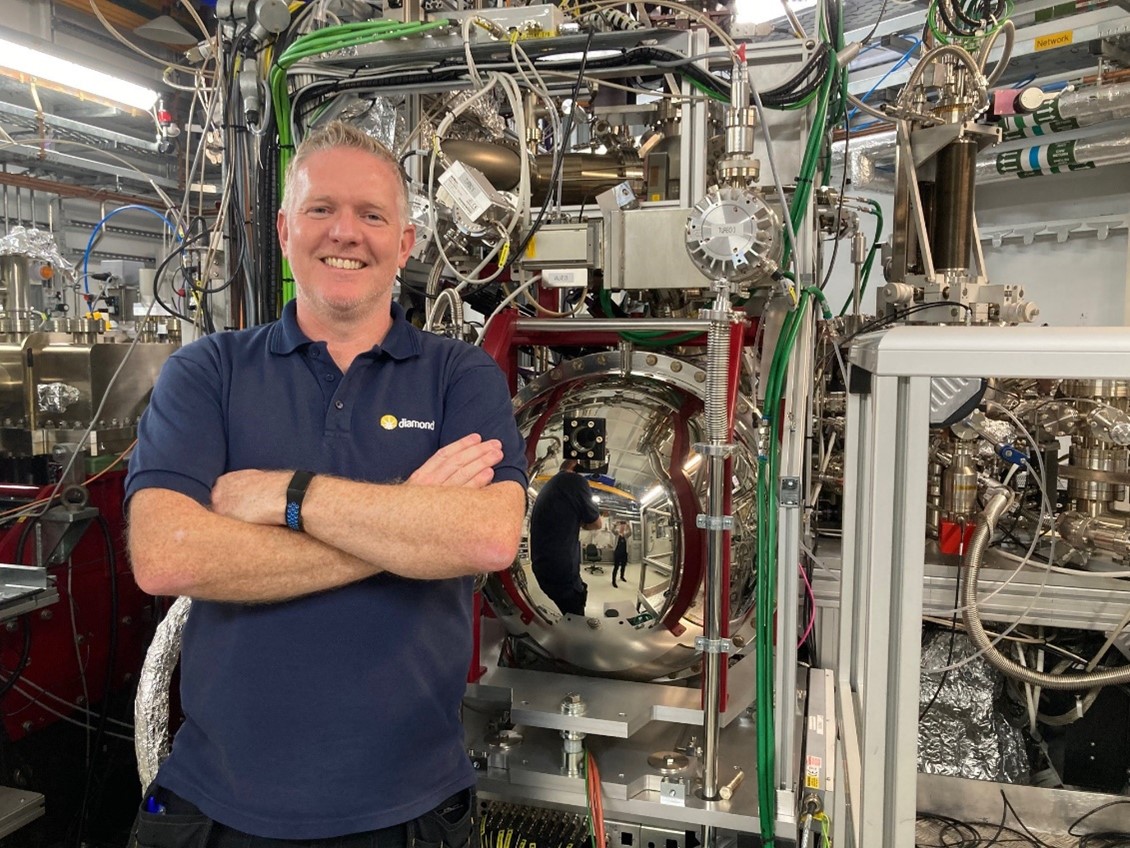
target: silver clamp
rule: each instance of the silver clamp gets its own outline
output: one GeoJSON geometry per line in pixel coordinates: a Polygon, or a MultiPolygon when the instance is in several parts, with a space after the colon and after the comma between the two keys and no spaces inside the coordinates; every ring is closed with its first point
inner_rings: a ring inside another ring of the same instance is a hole
{"type": "Polygon", "coordinates": [[[732,310],[718,309],[700,309],[698,315],[699,319],[702,320],[726,324],[730,324],[739,323],[741,319],[741,313],[732,310]]]}
{"type": "Polygon", "coordinates": [[[725,443],[721,444],[711,443],[696,443],[692,446],[694,451],[705,456],[715,456],[728,457],[736,453],[737,447],[735,443],[725,443]]]}
{"type": "Polygon", "coordinates": [[[710,654],[731,654],[737,652],[734,643],[729,639],[725,638],[713,640],[703,636],[699,636],[695,638],[695,648],[696,652],[710,654]]]}
{"type": "Polygon", "coordinates": [[[698,514],[696,517],[696,526],[698,529],[717,530],[734,530],[734,520],[732,516],[712,516],[704,514],[698,514]]]}
{"type": "Polygon", "coordinates": [[[779,501],[781,506],[790,507],[799,507],[801,496],[800,489],[800,477],[782,477],[780,480],[780,490],[779,501]]]}

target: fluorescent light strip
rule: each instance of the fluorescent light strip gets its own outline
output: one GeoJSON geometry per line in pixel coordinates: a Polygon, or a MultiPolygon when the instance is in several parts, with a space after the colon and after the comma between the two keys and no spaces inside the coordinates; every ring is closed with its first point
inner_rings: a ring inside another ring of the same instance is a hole
{"type": "Polygon", "coordinates": [[[149,110],[157,100],[157,92],[110,75],[4,39],[0,39],[0,67],[83,92],[93,96],[143,110],[149,110]]]}

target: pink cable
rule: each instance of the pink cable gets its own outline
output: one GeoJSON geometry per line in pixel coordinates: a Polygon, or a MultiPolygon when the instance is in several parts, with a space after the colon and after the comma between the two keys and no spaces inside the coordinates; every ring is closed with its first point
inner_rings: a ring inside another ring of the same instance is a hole
{"type": "Polygon", "coordinates": [[[816,614],[816,601],[813,588],[805,570],[803,566],[798,561],[798,567],[806,588],[808,596],[811,601],[811,612],[805,632],[798,642],[798,650],[805,642],[811,633],[814,626],[816,614]]]}

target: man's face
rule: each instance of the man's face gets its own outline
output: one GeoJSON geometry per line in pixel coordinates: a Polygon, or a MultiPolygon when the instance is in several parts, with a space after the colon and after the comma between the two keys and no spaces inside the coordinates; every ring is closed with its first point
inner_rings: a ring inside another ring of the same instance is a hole
{"type": "Polygon", "coordinates": [[[279,211],[278,228],[281,249],[291,265],[300,301],[331,317],[354,317],[371,309],[387,308],[396,273],[405,263],[414,243],[415,229],[401,220],[399,177],[392,165],[363,150],[339,148],[313,153],[296,172],[288,189],[288,208],[279,211]]]}

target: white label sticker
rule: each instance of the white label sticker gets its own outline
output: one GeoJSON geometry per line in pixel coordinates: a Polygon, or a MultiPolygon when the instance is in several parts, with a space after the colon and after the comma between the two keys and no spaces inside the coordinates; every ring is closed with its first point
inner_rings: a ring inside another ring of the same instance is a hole
{"type": "Polygon", "coordinates": [[[542,284],[547,287],[554,288],[587,286],[588,280],[587,269],[581,268],[573,269],[543,269],[542,274],[542,284]]]}
{"type": "Polygon", "coordinates": [[[449,193],[461,212],[471,221],[476,221],[492,204],[490,198],[474,177],[461,162],[456,161],[439,178],[439,182],[449,193]]]}

